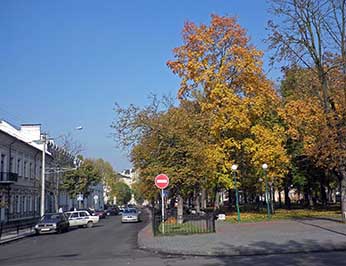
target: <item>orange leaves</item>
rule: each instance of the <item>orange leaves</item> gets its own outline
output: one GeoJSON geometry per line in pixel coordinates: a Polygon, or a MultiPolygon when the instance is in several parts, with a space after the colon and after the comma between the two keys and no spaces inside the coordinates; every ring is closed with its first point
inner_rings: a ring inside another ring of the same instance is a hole
{"type": "Polygon", "coordinates": [[[204,92],[209,93],[217,83],[225,84],[229,87],[237,87],[240,82],[249,75],[259,75],[261,72],[261,64],[260,59],[261,53],[248,45],[248,38],[245,31],[236,22],[236,18],[230,18],[213,15],[209,26],[203,25],[197,26],[191,22],[186,22],[183,31],[183,45],[174,49],[175,60],[168,61],[167,64],[170,69],[182,79],[181,86],[178,96],[181,98],[188,95],[190,91],[198,87],[202,89],[204,92]]]}
{"type": "Polygon", "coordinates": [[[312,96],[310,99],[298,100],[294,100],[287,103],[284,108],[280,110],[280,115],[286,122],[288,126],[288,132],[293,139],[298,140],[304,141],[307,146],[312,145],[314,140],[314,136],[317,136],[320,132],[321,128],[327,123],[323,114],[323,110],[322,106],[318,104],[318,100],[312,96]]]}

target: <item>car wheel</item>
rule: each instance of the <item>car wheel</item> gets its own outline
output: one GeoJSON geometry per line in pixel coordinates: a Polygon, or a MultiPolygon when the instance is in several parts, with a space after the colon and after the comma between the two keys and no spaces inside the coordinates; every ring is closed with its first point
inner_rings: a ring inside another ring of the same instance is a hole
{"type": "Polygon", "coordinates": [[[39,230],[35,230],[35,235],[39,235],[40,234],[39,230]]]}
{"type": "Polygon", "coordinates": [[[93,226],[93,222],[91,221],[89,221],[86,226],[88,228],[92,228],[93,226]]]}
{"type": "Polygon", "coordinates": [[[57,233],[58,234],[62,233],[62,231],[60,227],[59,228],[58,227],[56,231],[57,233]]]}

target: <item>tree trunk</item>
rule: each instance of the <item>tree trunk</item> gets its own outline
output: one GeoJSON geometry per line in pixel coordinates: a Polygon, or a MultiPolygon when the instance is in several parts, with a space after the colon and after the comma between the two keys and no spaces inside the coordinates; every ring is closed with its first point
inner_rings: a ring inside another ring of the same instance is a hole
{"type": "Polygon", "coordinates": [[[282,204],[281,191],[282,190],[278,189],[279,203],[279,207],[282,208],[282,204]]]}
{"type": "Polygon", "coordinates": [[[207,193],[205,188],[202,188],[202,194],[201,198],[202,196],[201,202],[202,200],[202,209],[203,209],[205,210],[207,206],[207,193]]]}
{"type": "Polygon", "coordinates": [[[218,186],[215,186],[214,192],[213,195],[213,205],[215,211],[218,207],[218,186]]]}
{"type": "Polygon", "coordinates": [[[214,209],[219,209],[220,205],[219,202],[220,204],[220,198],[219,200],[220,196],[218,190],[215,194],[214,209]]]}
{"type": "Polygon", "coordinates": [[[183,222],[183,199],[179,194],[178,198],[177,213],[177,222],[178,224],[182,224],[183,222]]]}
{"type": "Polygon", "coordinates": [[[327,202],[327,197],[324,184],[324,179],[323,177],[320,181],[320,185],[321,201],[323,206],[325,206],[327,202]]]}
{"type": "Polygon", "coordinates": [[[196,194],[195,202],[196,212],[199,213],[200,213],[200,195],[198,191],[196,194]]]}
{"type": "Polygon", "coordinates": [[[291,209],[291,202],[289,196],[289,189],[288,184],[285,184],[284,192],[285,194],[285,206],[287,209],[291,209]]]}

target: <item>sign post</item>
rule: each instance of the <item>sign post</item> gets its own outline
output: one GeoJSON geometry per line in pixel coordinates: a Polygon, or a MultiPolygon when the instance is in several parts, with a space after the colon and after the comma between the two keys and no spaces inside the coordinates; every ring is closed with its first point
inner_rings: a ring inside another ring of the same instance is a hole
{"type": "Polygon", "coordinates": [[[162,233],[165,234],[165,225],[164,220],[165,222],[164,216],[165,212],[164,211],[164,189],[168,186],[169,182],[169,177],[163,174],[159,174],[161,175],[156,176],[155,180],[155,184],[160,190],[161,188],[162,206],[162,233]]]}

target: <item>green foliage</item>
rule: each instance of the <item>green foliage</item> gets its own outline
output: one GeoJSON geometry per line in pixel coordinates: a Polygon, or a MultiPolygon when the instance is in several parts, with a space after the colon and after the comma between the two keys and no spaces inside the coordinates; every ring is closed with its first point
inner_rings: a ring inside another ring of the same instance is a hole
{"type": "Polygon", "coordinates": [[[116,197],[117,201],[118,204],[125,205],[131,200],[131,197],[132,195],[130,187],[126,184],[122,182],[118,182],[111,185],[111,195],[115,197],[116,197]]]}
{"type": "Polygon", "coordinates": [[[117,173],[114,170],[111,164],[108,162],[102,159],[98,159],[94,161],[95,166],[99,171],[101,175],[103,183],[108,186],[111,187],[114,183],[118,182],[119,178],[117,173]]]}
{"type": "Polygon", "coordinates": [[[90,187],[93,186],[102,181],[102,175],[100,171],[96,166],[94,161],[90,159],[85,159],[82,163],[78,169],[71,171],[65,173],[61,187],[67,191],[72,198],[74,198],[80,193],[87,197],[90,193],[90,187]]]}

